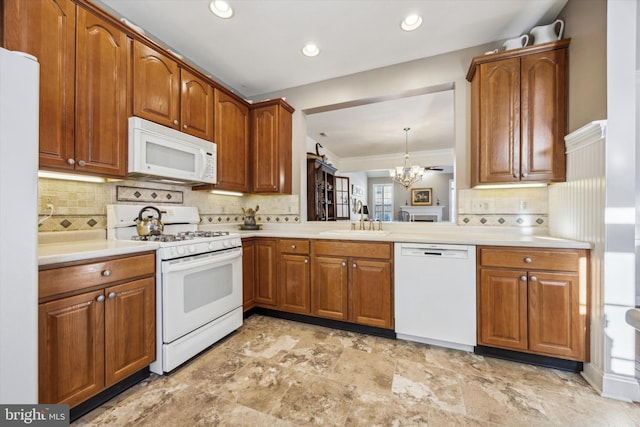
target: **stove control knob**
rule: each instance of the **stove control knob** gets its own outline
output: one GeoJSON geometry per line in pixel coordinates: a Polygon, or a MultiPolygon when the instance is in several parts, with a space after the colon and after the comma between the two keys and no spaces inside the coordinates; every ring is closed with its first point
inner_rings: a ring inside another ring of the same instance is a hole
{"type": "Polygon", "coordinates": [[[178,247],[177,249],[177,253],[180,255],[184,255],[185,251],[185,248],[183,247],[178,247]]]}
{"type": "Polygon", "coordinates": [[[189,248],[188,247],[190,253],[194,253],[196,252],[196,248],[195,245],[190,245],[189,248]]]}
{"type": "Polygon", "coordinates": [[[227,248],[228,246],[229,248],[229,241],[225,240],[223,242],[223,247],[227,248]]]}
{"type": "Polygon", "coordinates": [[[209,250],[213,250],[215,248],[215,244],[214,242],[210,242],[208,246],[209,250]]]}

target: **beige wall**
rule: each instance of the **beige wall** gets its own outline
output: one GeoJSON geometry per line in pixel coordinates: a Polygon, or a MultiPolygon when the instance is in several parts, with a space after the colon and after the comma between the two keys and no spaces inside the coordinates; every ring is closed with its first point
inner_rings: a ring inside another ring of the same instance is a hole
{"type": "Polygon", "coordinates": [[[606,42],[607,0],[569,0],[559,17],[565,21],[565,29],[564,38],[572,38],[569,53],[569,99],[568,134],[590,122],[607,118],[607,111],[606,98],[607,94],[606,77],[606,42]]]}

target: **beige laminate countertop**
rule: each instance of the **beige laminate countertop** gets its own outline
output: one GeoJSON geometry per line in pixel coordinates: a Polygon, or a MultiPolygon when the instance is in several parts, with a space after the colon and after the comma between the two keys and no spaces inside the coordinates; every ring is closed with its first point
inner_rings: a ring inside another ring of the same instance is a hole
{"type": "MultiPolygon", "coordinates": [[[[537,230],[496,227],[471,227],[451,225],[430,224],[384,223],[384,231],[370,231],[350,230],[348,223],[302,223],[300,224],[264,224],[262,230],[248,231],[238,230],[238,225],[202,225],[201,230],[222,230],[239,233],[243,238],[254,237],[294,238],[370,241],[441,244],[514,246],[541,248],[561,248],[588,249],[592,246],[587,242],[564,239],[536,233],[537,230]]],[[[104,239],[104,229],[102,233],[73,234],[75,232],[57,232],[47,236],[41,236],[38,252],[39,266],[117,255],[130,254],[158,249],[159,244],[155,242],[142,242],[122,240],[118,241],[104,239]],[[71,241],[63,240],[70,237],[71,241]]]]}
{"type": "Polygon", "coordinates": [[[159,243],[153,242],[123,241],[100,239],[95,239],[91,240],[85,240],[39,244],[38,251],[38,262],[40,266],[75,261],[118,255],[134,254],[140,252],[155,250],[159,247],[159,243]]]}
{"type": "Polygon", "coordinates": [[[264,224],[262,230],[240,231],[237,226],[201,225],[201,230],[226,230],[238,233],[243,237],[266,237],[375,241],[412,243],[511,246],[584,249],[591,249],[591,243],[550,236],[542,230],[508,227],[471,227],[449,224],[383,223],[383,231],[351,230],[348,223],[302,223],[300,224],[264,224]]]}

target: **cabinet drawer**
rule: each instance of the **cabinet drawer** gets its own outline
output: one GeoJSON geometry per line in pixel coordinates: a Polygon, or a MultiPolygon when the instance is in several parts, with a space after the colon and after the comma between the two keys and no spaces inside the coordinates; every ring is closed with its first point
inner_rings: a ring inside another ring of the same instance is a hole
{"type": "Polygon", "coordinates": [[[498,267],[515,268],[529,270],[540,270],[538,269],[557,271],[578,271],[579,265],[579,260],[583,251],[567,249],[541,249],[519,248],[507,249],[509,248],[479,248],[479,262],[482,267],[498,267]]]}
{"type": "Polygon", "coordinates": [[[287,253],[308,254],[310,249],[310,243],[308,240],[294,239],[280,239],[278,243],[278,248],[279,252],[283,253],[287,253]]]}
{"type": "Polygon", "coordinates": [[[51,296],[80,290],[84,288],[88,288],[136,277],[155,274],[155,253],[109,259],[83,264],[43,270],[39,271],[39,299],[51,296]]]}
{"type": "Polygon", "coordinates": [[[314,254],[321,255],[367,258],[382,259],[392,259],[392,247],[390,243],[354,242],[349,242],[326,240],[313,241],[313,246],[314,254]]]}

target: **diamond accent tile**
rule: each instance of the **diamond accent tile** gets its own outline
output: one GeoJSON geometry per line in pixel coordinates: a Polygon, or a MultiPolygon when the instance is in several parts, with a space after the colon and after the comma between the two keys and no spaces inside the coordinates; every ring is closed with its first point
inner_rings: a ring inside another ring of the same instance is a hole
{"type": "Polygon", "coordinates": [[[137,198],[139,198],[143,195],[138,191],[137,191],[134,193],[132,194],[137,198]]]}
{"type": "Polygon", "coordinates": [[[500,224],[503,224],[507,221],[503,218],[499,218],[498,221],[500,224]]]}
{"type": "Polygon", "coordinates": [[[157,193],[153,192],[155,193],[151,193],[151,197],[154,199],[156,199],[158,197],[157,193]]]}
{"type": "Polygon", "coordinates": [[[485,218],[481,218],[480,221],[483,225],[484,224],[487,222],[487,219],[485,218]]]}
{"type": "Polygon", "coordinates": [[[544,223],[544,220],[542,218],[538,218],[536,221],[536,223],[540,225],[544,223]]]}
{"type": "Polygon", "coordinates": [[[72,225],[72,223],[66,219],[64,220],[59,224],[63,227],[66,228],[67,228],[72,225]]]}
{"type": "Polygon", "coordinates": [[[469,223],[470,221],[470,219],[466,217],[464,219],[463,217],[463,222],[465,223],[469,223]]]}
{"type": "Polygon", "coordinates": [[[91,227],[94,227],[98,222],[96,221],[92,218],[86,223],[91,227]]]}
{"type": "Polygon", "coordinates": [[[519,218],[515,221],[519,224],[521,224],[525,221],[521,218],[519,218]]]}
{"type": "Polygon", "coordinates": [[[171,194],[167,194],[166,197],[166,199],[171,200],[172,198],[171,194]]]}

